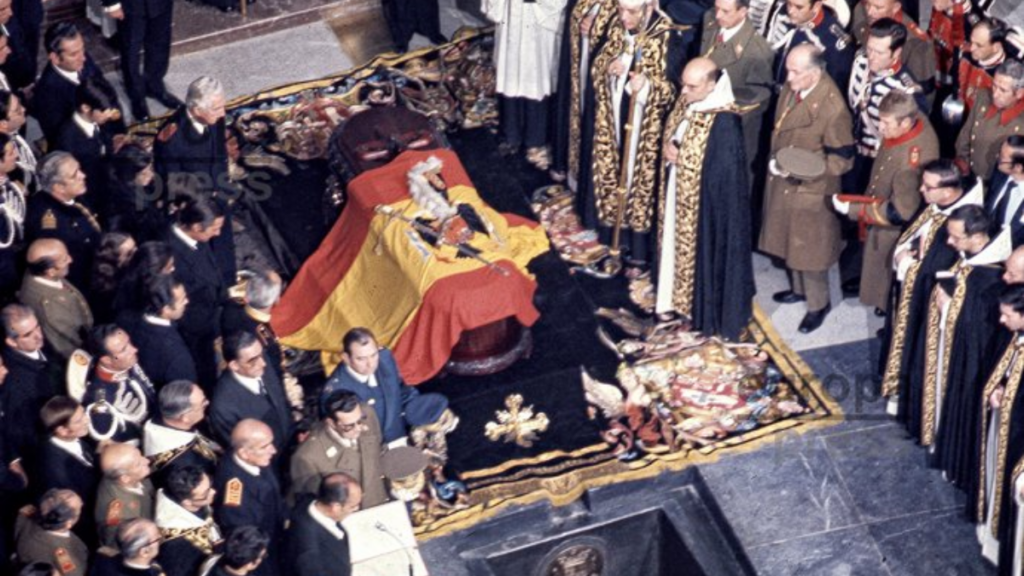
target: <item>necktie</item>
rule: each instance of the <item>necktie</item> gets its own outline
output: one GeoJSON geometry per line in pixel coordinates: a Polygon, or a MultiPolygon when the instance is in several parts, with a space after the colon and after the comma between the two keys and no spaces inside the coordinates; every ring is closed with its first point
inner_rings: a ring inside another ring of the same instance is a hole
{"type": "Polygon", "coordinates": [[[264,396],[268,396],[268,392],[266,387],[261,377],[258,379],[259,393],[264,396]]]}
{"type": "Polygon", "coordinates": [[[1004,192],[999,199],[995,208],[995,220],[1001,225],[1005,222],[1010,201],[1013,194],[1016,188],[1016,184],[1011,180],[1006,187],[1004,192]]]}

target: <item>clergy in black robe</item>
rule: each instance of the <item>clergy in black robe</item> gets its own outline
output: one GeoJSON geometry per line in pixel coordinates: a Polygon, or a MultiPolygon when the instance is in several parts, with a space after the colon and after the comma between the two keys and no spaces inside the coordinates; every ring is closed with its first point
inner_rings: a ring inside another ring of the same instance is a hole
{"type": "Polygon", "coordinates": [[[229,176],[229,162],[225,118],[225,98],[223,86],[218,80],[204,76],[190,83],[185,104],[165,120],[154,142],[154,164],[169,200],[173,202],[176,196],[182,193],[209,196],[218,204],[226,222],[220,234],[211,240],[210,246],[216,258],[225,287],[235,284],[236,268],[231,204],[243,197],[229,176]]]}
{"type": "Polygon", "coordinates": [[[751,233],[748,207],[750,199],[743,131],[729,80],[709,58],[696,58],[687,64],[682,77],[682,94],[666,123],[664,149],[667,176],[659,198],[659,231],[661,235],[658,267],[655,311],[660,314],[674,312],[692,319],[694,329],[736,341],[752,315],[752,300],[755,292],[751,256],[751,233]]]}
{"type": "Polygon", "coordinates": [[[152,479],[155,486],[162,487],[174,469],[189,466],[197,466],[212,477],[214,473],[222,451],[219,445],[199,432],[198,427],[205,418],[208,402],[204,393],[198,385],[185,381],[174,381],[164,386],[158,394],[159,414],[144,425],[142,446],[144,455],[152,461],[152,479]]]}
{"type": "Polygon", "coordinates": [[[399,52],[406,52],[409,47],[409,43],[415,33],[421,34],[435,44],[445,44],[448,40],[440,31],[439,11],[438,0],[383,0],[384,15],[389,27],[394,44],[399,52]]]}
{"type": "Polygon", "coordinates": [[[934,463],[944,471],[947,479],[967,492],[967,511],[973,510],[976,504],[982,389],[1005,333],[998,329],[999,312],[997,298],[1002,288],[1002,263],[1011,252],[1009,235],[989,236],[991,221],[980,206],[965,206],[951,213],[946,225],[950,244],[960,252],[960,259],[950,270],[939,274],[929,306],[926,341],[924,386],[922,390],[921,443],[926,446],[934,445],[934,463]]]}
{"type": "Polygon", "coordinates": [[[166,487],[157,492],[154,519],[163,538],[157,561],[164,569],[167,576],[195,576],[203,562],[222,547],[222,532],[214,521],[211,506],[215,492],[210,476],[197,467],[184,467],[176,469],[167,479],[166,487]]]}
{"type": "Polygon", "coordinates": [[[580,162],[581,123],[584,109],[584,95],[588,92],[589,76],[593,55],[597,53],[606,36],[608,25],[616,15],[616,0],[570,0],[566,7],[566,15],[562,32],[556,92],[552,101],[552,117],[551,122],[552,174],[567,180],[567,186],[573,191],[577,190],[580,162]]]}
{"type": "Polygon", "coordinates": [[[904,423],[913,437],[918,437],[921,426],[921,396],[923,383],[926,324],[928,304],[935,282],[935,273],[949,269],[956,262],[957,254],[949,245],[945,223],[950,213],[960,206],[981,203],[983,198],[981,185],[974,187],[965,195],[959,171],[949,160],[937,160],[924,165],[921,190],[925,206],[904,231],[896,244],[893,267],[896,271],[894,291],[898,296],[896,305],[892,307],[892,325],[890,343],[883,365],[882,395],[894,402],[898,420],[904,423]]]}
{"type": "Polygon", "coordinates": [[[654,0],[618,0],[618,17],[611,22],[607,38],[591,67],[593,99],[584,114],[584,125],[593,125],[593,136],[584,138],[581,145],[592,149],[581,152],[580,177],[578,194],[584,227],[598,230],[602,243],[611,244],[620,209],[622,207],[620,246],[636,266],[647,264],[652,257],[651,233],[655,223],[654,210],[657,201],[663,120],[676,95],[676,85],[685,51],[682,36],[668,17],[657,9],[654,0]],[[619,202],[620,182],[625,165],[625,202],[619,202]],[[631,141],[626,141],[626,126],[632,117],[631,141]]]}
{"type": "Polygon", "coordinates": [[[1012,473],[1014,465],[1024,454],[1024,391],[1020,387],[1024,372],[1024,285],[1011,285],[1004,288],[999,297],[1000,322],[1008,331],[1010,337],[1005,345],[997,350],[997,361],[988,375],[982,394],[981,417],[977,489],[977,495],[967,500],[977,504],[966,511],[978,524],[977,533],[983,556],[994,564],[999,561],[1003,551],[1013,548],[1016,520],[1012,513],[1014,494],[1012,473]]]}

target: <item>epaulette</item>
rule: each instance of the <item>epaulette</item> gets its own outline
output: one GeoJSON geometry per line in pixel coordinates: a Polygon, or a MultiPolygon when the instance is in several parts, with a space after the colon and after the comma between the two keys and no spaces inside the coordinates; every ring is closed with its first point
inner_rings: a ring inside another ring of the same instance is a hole
{"type": "Polygon", "coordinates": [[[44,230],[55,230],[57,227],[57,220],[55,215],[52,209],[48,209],[42,217],[41,222],[41,228],[44,230]]]}
{"type": "Polygon", "coordinates": [[[912,146],[909,151],[909,157],[908,162],[911,167],[916,168],[920,165],[920,146],[912,146]]]}
{"type": "Polygon", "coordinates": [[[905,21],[903,23],[909,31],[913,34],[919,39],[925,41],[929,40],[930,38],[927,33],[922,30],[917,24],[916,22],[910,21],[905,21]]]}
{"type": "Polygon", "coordinates": [[[175,134],[178,128],[177,124],[173,122],[169,122],[157,135],[157,139],[161,142],[165,143],[169,141],[175,134]]]}
{"type": "Polygon", "coordinates": [[[899,75],[899,79],[904,88],[911,89],[920,89],[920,86],[912,76],[911,74],[907,73],[903,73],[899,75]]]}
{"type": "Polygon", "coordinates": [[[226,506],[238,507],[242,505],[243,487],[242,481],[237,477],[231,479],[226,485],[225,489],[224,504],[226,506]]]}
{"type": "Polygon", "coordinates": [[[110,527],[117,526],[121,523],[123,506],[122,502],[118,499],[114,499],[108,504],[105,522],[106,526],[110,527]]]}
{"type": "Polygon", "coordinates": [[[836,38],[835,48],[840,51],[845,50],[846,47],[850,45],[851,41],[851,37],[842,27],[838,22],[837,22],[830,25],[829,30],[836,38]]]}

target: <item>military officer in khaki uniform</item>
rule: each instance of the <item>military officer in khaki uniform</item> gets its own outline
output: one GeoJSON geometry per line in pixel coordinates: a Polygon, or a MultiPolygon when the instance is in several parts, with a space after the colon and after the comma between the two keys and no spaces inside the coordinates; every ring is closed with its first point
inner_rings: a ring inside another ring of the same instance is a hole
{"type": "Polygon", "coordinates": [[[879,106],[879,129],[882,140],[865,195],[851,198],[833,197],[835,209],[860,224],[861,237],[865,240],[859,295],[862,303],[875,308],[877,314],[882,316],[887,309],[892,275],[891,262],[895,245],[905,224],[909,222],[920,206],[920,189],[921,166],[940,156],[938,138],[928,120],[920,113],[914,97],[908,93],[894,91],[884,96],[879,106]]]}
{"type": "Polygon", "coordinates": [[[799,326],[800,333],[808,333],[820,327],[831,308],[828,287],[828,270],[838,259],[840,248],[840,226],[828,196],[839,193],[840,176],[851,168],[854,154],[851,117],[843,95],[826,72],[821,50],[808,43],[792,49],[786,61],[787,81],[780,96],[772,136],[764,218],[759,243],[760,250],[784,260],[790,275],[792,289],[774,294],[774,301],[787,304],[806,300],[808,312],[799,326]],[[814,178],[796,178],[781,167],[775,157],[782,150],[791,147],[818,155],[824,163],[824,173],[814,178]]]}
{"type": "Polygon", "coordinates": [[[26,257],[28,265],[18,296],[21,302],[33,309],[48,342],[62,359],[68,359],[74,350],[82,346],[82,334],[92,328],[93,322],[91,311],[82,293],[66,279],[72,259],[65,245],[58,239],[40,239],[30,244],[26,257]]]}
{"type": "Polygon", "coordinates": [[[1008,136],[1024,133],[1024,64],[1009,59],[997,68],[991,89],[978,91],[974,105],[956,141],[956,163],[963,173],[973,173],[986,182],[990,179],[997,165],[1000,148],[1008,136]]]}
{"type": "Polygon", "coordinates": [[[150,473],[150,463],[137,447],[126,443],[114,443],[105,447],[100,456],[100,464],[103,475],[98,490],[95,514],[101,545],[117,548],[117,534],[120,527],[127,522],[136,518],[153,519],[155,491],[148,477],[150,473]]]}
{"type": "Polygon", "coordinates": [[[362,508],[369,508],[389,501],[381,469],[382,445],[382,435],[375,411],[359,402],[355,394],[346,390],[340,390],[331,394],[325,402],[324,411],[327,416],[313,427],[308,438],[295,452],[291,461],[291,489],[290,498],[294,503],[302,494],[317,494],[321,480],[327,475],[336,472],[343,472],[358,480],[363,491],[362,508]]]}
{"type": "Polygon", "coordinates": [[[70,530],[79,521],[83,504],[82,499],[70,489],[52,489],[44,494],[40,502],[38,510],[31,506],[27,506],[21,510],[15,524],[16,554],[20,563],[45,562],[52,564],[61,576],[83,576],[87,573],[89,553],[87,546],[70,530]]]}
{"type": "Polygon", "coordinates": [[[749,0],[716,0],[714,7],[705,14],[701,50],[701,54],[711,59],[719,69],[728,73],[734,93],[743,100],[741,104],[757,106],[742,116],[745,145],[748,162],[752,164],[756,158],[761,124],[764,112],[772,93],[772,68],[774,53],[764,38],[758,33],[753,24],[748,18],[749,0]]]}

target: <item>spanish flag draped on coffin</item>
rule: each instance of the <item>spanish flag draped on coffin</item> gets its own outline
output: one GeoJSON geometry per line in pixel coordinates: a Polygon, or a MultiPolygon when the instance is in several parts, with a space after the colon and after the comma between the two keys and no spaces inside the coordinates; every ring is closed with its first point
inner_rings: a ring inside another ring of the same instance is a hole
{"type": "Polygon", "coordinates": [[[419,384],[441,371],[462,333],[513,316],[524,326],[531,326],[540,316],[532,301],[537,284],[526,268],[531,260],[549,250],[548,238],[537,223],[511,214],[501,214],[483,202],[454,152],[448,150],[407,151],[387,165],[357,176],[348,186],[348,203],[317,251],[306,261],[274,311],[272,325],[284,344],[299,349],[323,351],[323,361],[329,374],[340,361],[342,336],[351,328],[361,326],[373,330],[380,344],[391,348],[406,383],[419,384]],[[379,205],[407,219],[433,219],[432,212],[415,203],[410,195],[408,172],[431,157],[439,158],[450,205],[468,204],[486,227],[487,233],[474,232],[468,243],[482,258],[509,271],[505,276],[477,258],[461,256],[455,247],[443,244],[434,245],[410,223],[378,212],[379,205]]]}

